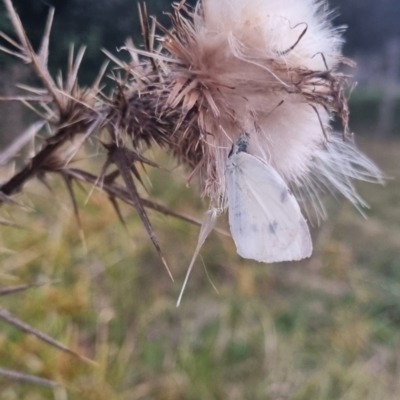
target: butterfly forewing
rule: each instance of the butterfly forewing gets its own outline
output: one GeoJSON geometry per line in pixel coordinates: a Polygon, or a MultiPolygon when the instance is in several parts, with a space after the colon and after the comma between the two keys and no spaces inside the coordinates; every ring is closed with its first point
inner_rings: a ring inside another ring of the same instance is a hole
{"type": "Polygon", "coordinates": [[[261,262],[275,262],[299,260],[310,256],[312,251],[312,243],[307,223],[302,214],[299,206],[295,198],[291,193],[287,185],[273,167],[257,158],[245,152],[239,152],[228,158],[227,171],[228,199],[230,228],[237,248],[238,254],[245,258],[254,259],[261,262]]]}

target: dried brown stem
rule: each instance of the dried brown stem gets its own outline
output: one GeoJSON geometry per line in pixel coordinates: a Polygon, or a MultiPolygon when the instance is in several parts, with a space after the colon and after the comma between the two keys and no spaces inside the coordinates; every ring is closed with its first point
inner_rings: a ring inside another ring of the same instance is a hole
{"type": "Polygon", "coordinates": [[[0,319],[10,324],[23,331],[36,337],[40,340],[62,351],[70,354],[76,357],[85,362],[93,364],[93,361],[79,354],[47,335],[41,332],[27,324],[15,317],[10,313],[6,310],[0,307],[0,319]]]}
{"type": "Polygon", "coordinates": [[[58,383],[47,379],[41,378],[31,375],[22,373],[17,371],[1,368],[0,369],[0,375],[10,380],[22,383],[27,383],[39,386],[53,388],[61,385],[58,383]]]}

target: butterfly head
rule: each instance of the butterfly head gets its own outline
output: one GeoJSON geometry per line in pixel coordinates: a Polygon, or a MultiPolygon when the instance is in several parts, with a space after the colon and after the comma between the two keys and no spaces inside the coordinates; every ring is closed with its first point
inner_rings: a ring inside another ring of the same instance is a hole
{"type": "Polygon", "coordinates": [[[241,152],[246,152],[247,154],[247,150],[249,141],[249,135],[246,133],[244,133],[240,135],[235,144],[233,145],[228,157],[230,157],[234,154],[237,154],[241,152]]]}

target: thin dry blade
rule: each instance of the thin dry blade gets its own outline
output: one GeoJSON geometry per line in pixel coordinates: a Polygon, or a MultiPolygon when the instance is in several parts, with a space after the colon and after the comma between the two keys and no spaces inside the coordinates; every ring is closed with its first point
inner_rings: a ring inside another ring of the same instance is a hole
{"type": "Polygon", "coordinates": [[[46,379],[37,377],[32,375],[21,373],[17,371],[1,368],[0,369],[0,376],[4,377],[13,381],[24,383],[27,383],[39,386],[53,388],[61,385],[59,383],[46,379]]]}
{"type": "Polygon", "coordinates": [[[212,209],[206,213],[206,216],[201,228],[196,248],[190,264],[181,290],[176,306],[179,307],[186,286],[191,272],[197,257],[208,236],[214,228],[218,214],[218,210],[212,209]]]}

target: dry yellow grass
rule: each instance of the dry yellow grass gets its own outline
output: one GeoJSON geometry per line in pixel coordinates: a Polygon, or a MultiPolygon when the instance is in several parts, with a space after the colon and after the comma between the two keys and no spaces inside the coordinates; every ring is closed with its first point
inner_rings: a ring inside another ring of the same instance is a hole
{"type": "MultiPolygon", "coordinates": [[[[220,292],[218,296],[210,284],[199,258],[180,309],[175,308],[176,299],[197,239],[198,227],[152,212],[150,216],[176,281],[171,282],[133,209],[122,206],[130,234],[126,234],[104,195],[95,191],[87,206],[83,206],[88,193],[78,190],[85,241],[83,245],[67,193],[56,179],[51,184],[59,188],[56,198],[34,180],[18,199],[34,211],[23,211],[7,204],[2,207],[0,217],[17,222],[30,229],[0,227],[0,288],[36,282],[49,284],[0,298],[1,305],[32,326],[50,335],[62,343],[97,362],[97,366],[88,365],[0,321],[0,366],[56,381],[62,385],[54,389],[18,383],[0,377],[0,400],[61,399],[77,400],[142,399],[266,399],[387,400],[399,398],[400,315],[400,170],[398,165],[399,143],[365,143],[365,150],[391,178],[385,187],[360,185],[359,191],[369,202],[368,220],[364,220],[348,203],[329,203],[330,219],[313,232],[316,250],[311,261],[281,265],[263,265],[242,260],[237,256],[231,239],[212,233],[201,253],[210,278],[220,292]]],[[[148,190],[172,208],[200,218],[203,210],[194,189],[187,189],[178,169],[171,176],[155,170],[149,172],[153,186],[148,190]]]]}

